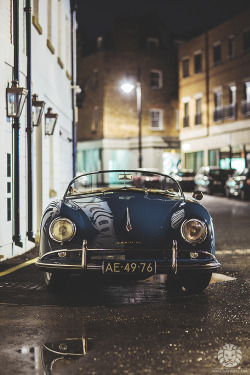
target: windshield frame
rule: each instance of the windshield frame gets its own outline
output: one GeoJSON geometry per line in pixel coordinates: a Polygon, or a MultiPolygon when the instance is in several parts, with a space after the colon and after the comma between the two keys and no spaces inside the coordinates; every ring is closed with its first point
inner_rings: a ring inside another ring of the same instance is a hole
{"type": "MultiPolygon", "coordinates": [[[[93,172],[86,173],[76,176],[72,179],[68,185],[64,194],[63,199],[74,197],[75,197],[79,194],[76,194],[69,195],[70,188],[74,183],[76,180],[82,177],[101,173],[122,173],[126,174],[131,173],[143,173],[154,176],[156,175],[164,177],[169,178],[174,181],[177,185],[179,189],[180,195],[178,196],[185,198],[184,194],[180,185],[178,181],[173,178],[172,176],[158,172],[155,172],[147,170],[139,169],[141,170],[135,169],[117,169],[119,170],[114,169],[112,170],[101,170],[93,172]]],[[[84,191],[83,193],[80,193],[79,196],[85,195],[84,191]]],[[[145,191],[149,191],[153,189],[145,189],[145,191]]],[[[141,191],[143,189],[138,188],[138,191],[141,191]]],[[[159,194],[161,190],[162,189],[159,189],[159,194]]],[[[167,192],[168,189],[164,190],[167,192]]],[[[100,194],[101,192],[101,187],[100,189],[100,194]]],[[[98,192],[95,193],[98,194],[98,192]]],[[[87,192],[86,195],[88,194],[87,192]]]]}

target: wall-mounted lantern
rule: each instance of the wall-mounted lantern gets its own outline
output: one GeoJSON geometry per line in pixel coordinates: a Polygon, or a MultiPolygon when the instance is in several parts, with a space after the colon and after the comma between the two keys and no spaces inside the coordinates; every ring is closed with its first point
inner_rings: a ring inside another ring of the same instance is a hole
{"type": "Polygon", "coordinates": [[[47,109],[47,113],[45,115],[45,135],[53,135],[54,131],[58,116],[59,115],[54,113],[53,114],[51,106],[47,109]]]}
{"type": "Polygon", "coordinates": [[[45,106],[45,103],[46,102],[37,100],[38,96],[37,94],[33,94],[32,97],[32,125],[34,126],[38,126],[40,125],[45,106]]]}
{"type": "Polygon", "coordinates": [[[12,83],[11,87],[7,87],[6,90],[6,97],[7,113],[7,117],[18,118],[21,116],[22,111],[28,92],[28,90],[24,88],[19,87],[19,85],[17,80],[13,80],[12,83]]]}

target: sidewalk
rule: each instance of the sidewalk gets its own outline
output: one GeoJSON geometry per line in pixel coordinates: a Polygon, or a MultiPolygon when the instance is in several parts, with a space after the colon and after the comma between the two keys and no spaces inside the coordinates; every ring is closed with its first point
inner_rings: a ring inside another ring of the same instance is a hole
{"type": "Polygon", "coordinates": [[[31,260],[37,257],[38,257],[38,246],[35,246],[35,247],[28,251],[22,254],[5,260],[0,262],[0,272],[4,271],[10,268],[31,260]]]}

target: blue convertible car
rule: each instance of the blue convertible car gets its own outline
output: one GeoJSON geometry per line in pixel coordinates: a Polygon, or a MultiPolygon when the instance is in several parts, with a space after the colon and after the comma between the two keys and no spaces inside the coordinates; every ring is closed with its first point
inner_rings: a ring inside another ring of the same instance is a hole
{"type": "Polygon", "coordinates": [[[145,279],[155,274],[168,274],[168,278],[172,284],[180,285],[190,292],[200,292],[208,286],[213,271],[217,270],[220,266],[215,257],[215,244],[213,223],[211,217],[207,211],[197,200],[202,198],[202,193],[195,192],[192,199],[186,199],[178,182],[168,175],[140,170],[113,170],[90,173],[78,176],[70,182],[62,200],[52,202],[46,209],[41,220],[40,235],[40,249],[39,256],[36,266],[44,272],[46,285],[53,290],[65,287],[69,275],[73,273],[79,273],[87,275],[100,273],[105,277],[117,278],[121,277],[145,279]]]}

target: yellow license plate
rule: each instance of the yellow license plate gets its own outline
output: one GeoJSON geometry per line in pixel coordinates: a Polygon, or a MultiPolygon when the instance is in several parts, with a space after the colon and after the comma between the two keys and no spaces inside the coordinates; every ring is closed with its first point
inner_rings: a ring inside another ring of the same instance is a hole
{"type": "Polygon", "coordinates": [[[122,262],[116,261],[104,261],[103,264],[103,273],[106,274],[155,274],[156,272],[156,262],[148,261],[142,262],[144,261],[120,261],[122,262]]]}

